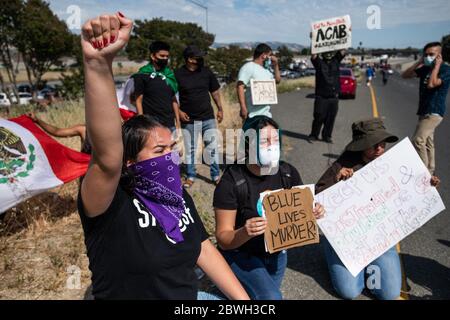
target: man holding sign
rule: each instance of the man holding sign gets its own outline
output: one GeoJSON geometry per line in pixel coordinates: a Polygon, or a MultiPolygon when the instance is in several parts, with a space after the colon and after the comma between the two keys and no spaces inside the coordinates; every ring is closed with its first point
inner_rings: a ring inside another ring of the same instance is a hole
{"type": "Polygon", "coordinates": [[[309,226],[309,233],[303,222],[303,216],[307,215],[310,221],[315,218],[321,218],[324,213],[323,207],[317,204],[314,210],[311,194],[308,199],[307,193],[293,187],[303,184],[298,171],[290,164],[280,161],[280,132],[278,124],[271,118],[261,116],[254,118],[248,130],[256,130],[257,142],[247,139],[245,144],[246,152],[246,163],[229,166],[225,171],[215,191],[213,204],[216,216],[216,236],[220,250],[251,298],[258,300],[281,300],[282,296],[280,289],[287,263],[287,252],[282,248],[271,254],[265,249],[264,234],[273,227],[264,217],[263,204],[261,200],[261,194],[267,191],[286,189],[282,197],[275,192],[269,200],[272,205],[273,211],[284,211],[280,207],[289,207],[279,225],[287,226],[276,235],[278,239],[296,236],[306,238],[315,230],[314,226],[309,226]],[[258,144],[257,159],[256,165],[251,158],[251,147],[255,148],[258,144]],[[277,165],[278,169],[275,174],[267,174],[267,166],[277,165]],[[293,231],[294,225],[299,227],[293,231]]]}
{"type": "Polygon", "coordinates": [[[271,47],[263,43],[255,47],[253,61],[246,63],[239,71],[237,87],[237,93],[240,106],[241,109],[240,114],[243,120],[257,116],[263,116],[272,117],[270,110],[270,104],[260,104],[255,102],[256,100],[251,89],[251,81],[266,81],[275,80],[276,83],[280,83],[281,78],[278,61],[277,57],[273,53],[271,47]]]}
{"type": "MultiPolygon", "coordinates": [[[[401,282],[400,258],[394,245],[402,239],[401,234],[413,232],[412,225],[419,226],[419,220],[423,222],[430,218],[429,211],[439,207],[438,197],[431,186],[436,186],[440,183],[438,177],[432,177],[430,182],[425,175],[420,174],[420,168],[413,166],[414,153],[410,157],[407,148],[399,153],[406,159],[396,168],[393,159],[381,160],[389,154],[385,154],[386,144],[397,142],[399,138],[387,132],[381,119],[377,118],[354,123],[352,127],[353,139],[339,159],[325,173],[316,185],[317,192],[316,199],[325,205],[329,215],[318,223],[325,235],[324,248],[332,283],[338,294],[345,299],[356,299],[366,286],[377,299],[388,300],[396,299],[400,296],[401,282]],[[409,206],[413,201],[428,192],[430,193],[430,199],[424,198],[422,205],[427,208],[409,206]],[[409,185],[414,189],[413,195],[408,190],[409,185]]],[[[407,146],[404,141],[396,147],[407,146]]]]}
{"type": "Polygon", "coordinates": [[[345,50],[351,46],[351,32],[350,17],[346,16],[341,18],[334,18],[313,23],[311,35],[312,41],[312,56],[311,60],[316,72],[316,82],[314,112],[314,118],[311,133],[309,137],[309,141],[315,141],[319,139],[320,132],[323,125],[322,136],[323,142],[332,143],[332,135],[335,121],[338,111],[340,89],[340,64],[346,55],[345,50]]]}

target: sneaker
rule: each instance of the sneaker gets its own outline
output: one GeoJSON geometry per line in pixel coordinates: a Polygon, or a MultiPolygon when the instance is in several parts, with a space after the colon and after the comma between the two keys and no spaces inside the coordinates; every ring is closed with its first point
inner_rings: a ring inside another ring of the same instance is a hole
{"type": "Polygon", "coordinates": [[[325,138],[323,138],[323,141],[329,144],[333,144],[333,140],[329,137],[325,138]]]}
{"type": "Polygon", "coordinates": [[[216,179],[212,179],[213,184],[216,186],[219,184],[220,180],[220,178],[214,178],[216,179]]]}
{"type": "Polygon", "coordinates": [[[318,137],[313,135],[309,135],[308,138],[308,140],[310,143],[315,141],[319,141],[319,138],[318,137]]]}
{"type": "Polygon", "coordinates": [[[187,189],[191,188],[194,183],[194,180],[190,178],[187,179],[186,178],[183,184],[183,187],[187,189]]]}

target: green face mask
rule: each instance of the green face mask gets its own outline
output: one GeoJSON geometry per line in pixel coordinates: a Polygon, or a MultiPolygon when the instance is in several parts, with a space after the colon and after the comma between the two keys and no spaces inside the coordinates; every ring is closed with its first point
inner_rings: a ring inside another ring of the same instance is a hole
{"type": "Polygon", "coordinates": [[[270,69],[272,65],[272,61],[269,56],[265,61],[264,59],[264,68],[266,69],[270,69]]]}

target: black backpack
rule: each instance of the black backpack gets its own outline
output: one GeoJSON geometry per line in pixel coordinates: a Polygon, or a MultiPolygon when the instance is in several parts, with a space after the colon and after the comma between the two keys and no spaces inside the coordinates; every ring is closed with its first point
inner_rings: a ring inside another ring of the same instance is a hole
{"type": "MultiPolygon", "coordinates": [[[[237,192],[238,206],[238,212],[242,209],[245,203],[249,200],[248,183],[246,176],[243,171],[243,165],[236,164],[232,164],[227,167],[225,171],[226,172],[228,171],[232,177],[236,187],[237,192]]],[[[280,161],[279,166],[279,173],[281,174],[282,186],[284,189],[288,189],[292,188],[292,184],[291,179],[292,179],[291,172],[291,168],[289,164],[283,161],[280,161]]]]}

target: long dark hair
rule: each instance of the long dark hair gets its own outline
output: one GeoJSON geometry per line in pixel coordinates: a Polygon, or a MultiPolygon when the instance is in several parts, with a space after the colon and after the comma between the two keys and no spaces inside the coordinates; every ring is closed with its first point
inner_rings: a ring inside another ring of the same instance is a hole
{"type": "Polygon", "coordinates": [[[149,135],[150,131],[158,127],[167,128],[159,122],[156,118],[148,115],[138,115],[125,122],[122,126],[122,137],[124,150],[123,151],[123,161],[122,172],[120,182],[121,187],[128,193],[132,194],[134,187],[134,174],[128,169],[127,164],[128,161],[136,161],[138,155],[145,145],[149,135]]]}
{"type": "MultiPolygon", "coordinates": [[[[257,116],[250,119],[247,124],[243,127],[245,133],[248,129],[253,129],[257,132],[258,136],[260,131],[264,128],[269,125],[273,126],[277,130],[279,130],[280,149],[282,144],[282,131],[279,125],[276,121],[271,118],[264,116],[257,116]]],[[[251,145],[256,148],[257,146],[252,144],[254,144],[259,142],[254,140],[249,138],[251,137],[245,136],[244,141],[245,157],[248,162],[250,155],[250,149],[251,145]]]]}

